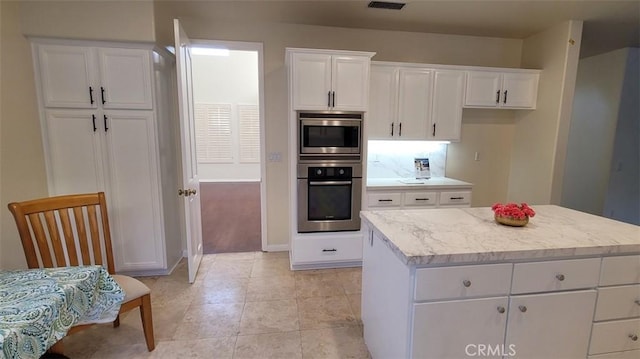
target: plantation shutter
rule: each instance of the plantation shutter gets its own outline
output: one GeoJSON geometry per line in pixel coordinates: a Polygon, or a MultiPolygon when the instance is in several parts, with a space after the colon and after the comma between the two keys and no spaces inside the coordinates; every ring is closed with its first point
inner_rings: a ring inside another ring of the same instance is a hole
{"type": "Polygon", "coordinates": [[[210,104],[194,103],[195,116],[197,157],[198,162],[207,163],[234,163],[232,140],[232,106],[229,104],[210,104]]]}
{"type": "Polygon", "coordinates": [[[259,109],[257,105],[238,105],[239,123],[239,163],[259,163],[260,159],[260,136],[259,113],[259,109]]]}

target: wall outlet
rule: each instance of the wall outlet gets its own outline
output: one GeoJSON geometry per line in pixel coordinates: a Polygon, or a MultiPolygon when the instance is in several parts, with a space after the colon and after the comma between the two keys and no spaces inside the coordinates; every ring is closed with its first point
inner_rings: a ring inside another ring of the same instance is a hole
{"type": "Polygon", "coordinates": [[[282,153],[280,152],[272,152],[268,154],[268,161],[271,162],[281,162],[282,160],[282,153]]]}

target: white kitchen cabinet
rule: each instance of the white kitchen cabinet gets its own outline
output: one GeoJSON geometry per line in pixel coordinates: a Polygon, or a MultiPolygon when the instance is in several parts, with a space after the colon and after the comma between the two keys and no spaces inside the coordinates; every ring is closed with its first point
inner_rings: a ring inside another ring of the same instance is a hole
{"type": "MultiPolygon", "coordinates": [[[[365,341],[373,357],[416,358],[454,358],[472,356],[535,358],[585,358],[588,352],[592,355],[617,351],[623,352],[640,348],[633,336],[640,328],[640,319],[610,320],[594,324],[592,333],[591,326],[596,310],[597,286],[601,257],[573,260],[557,260],[513,263],[509,261],[492,264],[460,265],[424,265],[404,264],[377,231],[365,226],[363,268],[362,314],[365,341]],[[553,273],[558,269],[567,271],[569,287],[545,288],[531,287],[532,294],[518,294],[519,288],[528,288],[527,283],[538,281],[536,274],[553,273]],[[585,272],[573,273],[575,268],[586,268],[585,272]],[[521,265],[521,270],[516,271],[511,269],[521,265]]],[[[623,311],[613,307],[618,301],[603,303],[605,312],[615,311],[614,318],[623,311]]],[[[632,289],[628,286],[621,292],[630,299],[632,289]]],[[[616,295],[611,289],[608,297],[616,295]]]]}
{"type": "Polygon", "coordinates": [[[484,108],[488,107],[499,108],[526,109],[535,109],[536,105],[539,74],[539,71],[530,71],[522,70],[509,72],[503,71],[468,71],[465,95],[464,107],[473,107],[484,108]]]}
{"type": "Polygon", "coordinates": [[[105,191],[108,199],[111,232],[115,255],[115,263],[117,271],[130,271],[162,268],[164,264],[162,242],[157,240],[163,237],[157,150],[155,125],[153,111],[130,111],[46,110],[46,132],[50,187],[50,195],[57,195],[105,191]]]}
{"type": "Polygon", "coordinates": [[[403,139],[408,140],[451,140],[456,141],[460,139],[465,72],[463,71],[404,65],[397,63],[374,63],[371,68],[370,111],[367,118],[368,130],[368,139],[375,140],[403,139]]]}
{"type": "Polygon", "coordinates": [[[431,120],[428,133],[428,139],[433,140],[442,140],[459,141],[461,133],[462,109],[464,94],[465,72],[453,70],[434,70],[432,112],[430,118],[431,120]]]}
{"type": "MultiPolygon", "coordinates": [[[[161,180],[160,173],[175,165],[173,153],[167,155],[162,166],[159,153],[160,143],[159,132],[164,133],[169,142],[173,141],[172,127],[169,114],[153,109],[154,88],[158,90],[158,96],[170,94],[163,76],[171,76],[167,69],[168,64],[161,55],[154,56],[159,61],[152,63],[152,48],[131,48],[124,45],[120,49],[117,44],[81,43],[72,41],[34,40],[32,53],[37,54],[35,63],[36,81],[41,108],[44,149],[50,196],[58,195],[104,191],[107,197],[116,271],[145,274],[167,274],[182,255],[180,241],[172,222],[165,222],[166,218],[178,217],[177,206],[166,206],[166,189],[161,180]],[[164,233],[172,233],[172,238],[167,239],[164,233]],[[154,87],[154,77],[158,81],[154,87]]],[[[174,144],[164,142],[163,146],[174,148],[174,144]]],[[[167,183],[174,183],[171,178],[166,178],[167,183]]],[[[163,97],[160,101],[171,102],[163,97]]],[[[161,107],[165,111],[171,108],[161,107]]]]}
{"type": "Polygon", "coordinates": [[[294,110],[325,110],[348,111],[367,111],[368,106],[369,76],[370,59],[374,53],[321,50],[297,49],[288,49],[292,71],[292,94],[294,110]]]}
{"type": "Polygon", "coordinates": [[[408,209],[446,207],[470,207],[472,194],[471,187],[465,187],[454,191],[429,189],[431,190],[383,190],[380,191],[367,189],[367,204],[369,209],[408,209]]]}
{"type": "Polygon", "coordinates": [[[413,309],[412,348],[411,358],[463,358],[478,355],[478,344],[498,349],[495,355],[482,355],[482,357],[495,358],[501,358],[507,319],[508,296],[503,297],[447,301],[415,304],[413,309]],[[434,323],[438,323],[435,329],[434,323]]]}
{"type": "Polygon", "coordinates": [[[509,305],[509,319],[507,327],[505,344],[508,348],[512,344],[519,358],[586,358],[590,335],[590,325],[596,300],[596,290],[585,290],[574,292],[562,292],[531,295],[519,295],[511,297],[509,305]]]}
{"type": "Polygon", "coordinates": [[[392,134],[392,130],[395,130],[397,119],[398,75],[399,69],[393,66],[381,66],[371,65],[370,86],[369,111],[367,114],[366,123],[367,138],[370,140],[381,140],[392,139],[396,132],[392,134]]]}
{"type": "Polygon", "coordinates": [[[38,45],[39,67],[39,73],[43,89],[42,93],[44,106],[48,108],[96,108],[101,107],[111,109],[152,109],[152,99],[150,51],[141,49],[123,48],[103,48],[47,44],[38,45]]]}
{"type": "Polygon", "coordinates": [[[103,158],[104,132],[95,111],[87,110],[46,110],[45,115],[45,125],[43,129],[49,169],[50,194],[63,194],[96,192],[104,188],[104,162],[103,158]],[[100,132],[97,131],[100,124],[100,132]]]}
{"type": "Polygon", "coordinates": [[[640,256],[636,255],[603,258],[598,291],[598,298],[596,306],[589,350],[590,358],[617,358],[636,357],[640,352],[640,295],[640,256]]]}
{"type": "Polygon", "coordinates": [[[427,129],[431,120],[432,87],[433,71],[428,69],[412,68],[400,68],[398,78],[398,115],[396,121],[396,128],[392,128],[392,137],[400,139],[413,140],[425,139],[427,136],[427,129]]]}

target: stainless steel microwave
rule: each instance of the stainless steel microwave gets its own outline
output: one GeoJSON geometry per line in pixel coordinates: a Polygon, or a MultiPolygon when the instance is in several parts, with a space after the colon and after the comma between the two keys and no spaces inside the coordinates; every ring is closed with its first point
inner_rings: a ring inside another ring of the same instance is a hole
{"type": "Polygon", "coordinates": [[[299,155],[327,155],[331,156],[348,155],[361,155],[362,129],[362,123],[363,113],[359,112],[298,112],[299,126],[299,155]]]}

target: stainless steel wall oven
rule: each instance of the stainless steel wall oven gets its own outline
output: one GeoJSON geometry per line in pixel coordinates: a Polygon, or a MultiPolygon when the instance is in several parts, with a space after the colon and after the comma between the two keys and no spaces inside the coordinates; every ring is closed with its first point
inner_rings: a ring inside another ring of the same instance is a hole
{"type": "Polygon", "coordinates": [[[298,164],[297,168],[298,204],[298,232],[353,231],[360,230],[360,219],[359,214],[361,206],[362,176],[362,162],[350,162],[328,161],[324,162],[298,164]]]}

